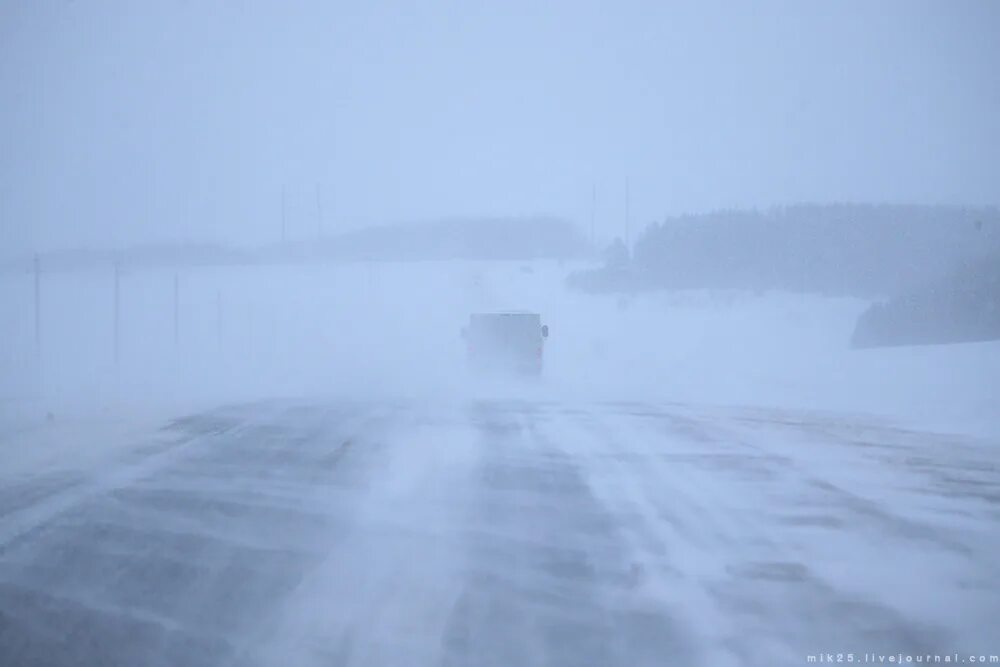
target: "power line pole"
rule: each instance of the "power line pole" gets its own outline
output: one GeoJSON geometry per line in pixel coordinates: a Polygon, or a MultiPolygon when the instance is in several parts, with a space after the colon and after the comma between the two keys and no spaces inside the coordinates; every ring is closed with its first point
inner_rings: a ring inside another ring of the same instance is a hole
{"type": "Polygon", "coordinates": [[[596,234],[595,229],[596,207],[596,183],[592,187],[592,195],[590,223],[590,238],[591,244],[596,250],[596,234]]]}
{"type": "Polygon", "coordinates": [[[173,303],[174,307],[173,312],[174,336],[175,349],[179,344],[179,274],[175,271],[173,285],[173,303]]]}
{"type": "Polygon", "coordinates": [[[117,369],[120,357],[120,263],[116,260],[114,266],[114,327],[114,334],[113,338],[114,344],[114,362],[117,369]]]}
{"type": "Polygon", "coordinates": [[[625,202],[625,242],[626,248],[630,248],[630,182],[628,176],[626,179],[625,202]]]}
{"type": "Polygon", "coordinates": [[[286,192],[284,187],[282,188],[281,211],[281,239],[283,245],[286,241],[286,192]]]}
{"type": "Polygon", "coordinates": [[[223,306],[221,290],[217,290],[216,306],[217,328],[217,342],[220,353],[222,352],[223,348],[223,306]]]}
{"type": "Polygon", "coordinates": [[[40,311],[41,303],[40,274],[40,256],[36,253],[33,261],[34,283],[34,315],[36,355],[41,358],[41,315],[40,311]]]}
{"type": "Polygon", "coordinates": [[[318,233],[319,237],[323,238],[323,212],[320,187],[319,182],[316,185],[316,195],[317,217],[318,233]]]}

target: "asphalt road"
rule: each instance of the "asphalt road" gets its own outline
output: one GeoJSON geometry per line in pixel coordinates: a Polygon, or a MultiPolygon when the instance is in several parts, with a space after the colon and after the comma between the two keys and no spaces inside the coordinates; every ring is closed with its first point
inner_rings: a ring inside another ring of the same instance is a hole
{"type": "Polygon", "coordinates": [[[44,469],[5,478],[0,489],[0,665],[493,665],[796,665],[817,654],[944,654],[999,653],[1000,583],[1000,443],[908,430],[856,417],[667,405],[482,401],[457,404],[344,404],[268,403],[231,407],[179,420],[100,465],[57,474],[44,469]]]}

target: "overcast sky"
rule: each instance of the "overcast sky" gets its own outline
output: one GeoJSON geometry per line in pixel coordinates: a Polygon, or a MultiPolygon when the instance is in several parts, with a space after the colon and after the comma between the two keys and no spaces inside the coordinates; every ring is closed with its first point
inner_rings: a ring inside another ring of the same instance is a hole
{"type": "Polygon", "coordinates": [[[384,222],[466,215],[555,214],[589,225],[592,189],[596,185],[598,233],[606,240],[623,228],[626,178],[630,181],[633,228],[670,214],[726,207],[840,201],[993,204],[1000,202],[1000,2],[591,2],[583,1],[335,2],[0,0],[0,240],[7,251],[183,240],[257,244],[280,238],[281,200],[285,189],[291,239],[318,235],[317,190],[326,233],[384,222]]]}

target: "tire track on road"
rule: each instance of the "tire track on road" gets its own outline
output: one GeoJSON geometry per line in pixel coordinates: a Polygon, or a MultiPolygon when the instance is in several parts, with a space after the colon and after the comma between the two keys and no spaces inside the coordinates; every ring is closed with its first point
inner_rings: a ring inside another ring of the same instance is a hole
{"type": "MultiPolygon", "coordinates": [[[[954,622],[938,626],[911,614],[907,606],[892,605],[890,592],[877,586],[867,591],[842,585],[862,576],[864,567],[882,561],[872,538],[891,548],[899,560],[913,552],[884,532],[869,534],[866,523],[853,520],[858,507],[821,485],[831,459],[829,448],[820,443],[743,432],[726,419],[709,419],[699,430],[688,414],[681,416],[681,428],[675,429],[672,409],[657,414],[654,408],[641,418],[628,412],[581,417],[585,430],[603,432],[602,439],[625,456],[611,458],[602,476],[594,466],[597,487],[604,486],[608,498],[636,508],[637,520],[622,522],[641,536],[635,541],[651,561],[660,563],[662,589],[685,592],[675,598],[691,611],[704,646],[724,647],[730,661],[751,665],[789,664],[826,647],[864,646],[890,653],[940,653],[952,645],[954,622]],[[844,517],[836,522],[790,522],[785,520],[804,511],[844,517]],[[842,576],[837,577],[833,565],[840,556],[842,576]],[[810,446],[817,451],[811,460],[806,452],[810,446]]],[[[864,507],[885,514],[874,502],[864,507]]]]}
{"type": "Polygon", "coordinates": [[[659,608],[644,604],[633,595],[638,576],[618,526],[619,514],[595,497],[583,469],[592,463],[575,441],[559,442],[573,431],[566,426],[569,417],[557,406],[513,403],[482,403],[469,410],[484,451],[479,488],[469,508],[468,560],[471,568],[444,638],[444,665],[525,665],[661,666],[667,660],[689,664],[690,652],[680,624],[659,608]]]}

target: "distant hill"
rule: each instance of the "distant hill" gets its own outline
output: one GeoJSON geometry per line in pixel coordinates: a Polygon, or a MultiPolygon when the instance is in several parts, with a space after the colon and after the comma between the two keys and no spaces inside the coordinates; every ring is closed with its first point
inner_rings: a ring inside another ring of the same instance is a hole
{"type": "MultiPolygon", "coordinates": [[[[149,267],[236,264],[252,261],[252,255],[248,252],[211,244],[180,243],[176,244],[148,244],[119,250],[105,249],[76,249],[52,251],[39,255],[43,271],[71,271],[110,266],[116,263],[128,267],[149,267]]],[[[0,269],[11,271],[31,271],[34,257],[23,257],[18,259],[12,259],[0,265],[0,269]]]]}
{"type": "Polygon", "coordinates": [[[765,211],[722,211],[701,215],[675,217],[649,226],[636,242],[627,265],[575,276],[572,283],[589,290],[679,288],[716,288],[775,289],[843,296],[883,298],[943,276],[960,263],[1000,251],[1000,212],[994,208],[970,208],[939,206],[838,204],[834,205],[799,205],[765,211]]]}
{"type": "Polygon", "coordinates": [[[518,219],[493,218],[489,219],[456,219],[375,227],[350,232],[321,242],[301,246],[304,251],[326,257],[355,260],[507,259],[516,260],[546,258],[569,258],[582,256],[588,249],[586,242],[572,224],[560,219],[539,217],[518,219]]]}
{"type": "MultiPolygon", "coordinates": [[[[247,249],[238,249],[212,244],[152,244],[116,250],[68,250],[45,253],[41,256],[43,271],[69,271],[95,267],[105,267],[115,263],[130,267],[147,267],[299,262],[397,260],[411,261],[448,259],[519,260],[548,258],[563,259],[584,256],[590,249],[573,224],[559,218],[518,218],[458,219],[390,225],[362,229],[338,235],[247,249]]],[[[31,271],[33,260],[30,256],[7,260],[0,265],[0,271],[31,271]]]]}

